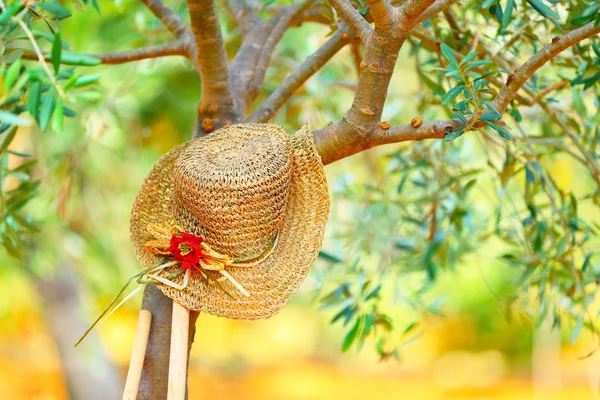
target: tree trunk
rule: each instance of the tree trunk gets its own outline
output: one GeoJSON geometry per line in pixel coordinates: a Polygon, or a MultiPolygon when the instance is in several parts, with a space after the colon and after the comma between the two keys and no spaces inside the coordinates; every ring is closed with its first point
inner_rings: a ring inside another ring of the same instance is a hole
{"type": "Polygon", "coordinates": [[[103,400],[120,399],[122,390],[122,381],[114,365],[107,355],[97,333],[93,332],[86,338],[86,342],[77,349],[73,346],[90,324],[88,320],[82,317],[81,306],[83,298],[80,285],[73,267],[69,261],[63,260],[61,266],[54,277],[50,279],[45,279],[33,274],[31,276],[39,295],[47,325],[56,346],[65,376],[69,398],[75,400],[103,400]]]}
{"type": "MultiPolygon", "coordinates": [[[[137,399],[140,400],[147,400],[166,399],[168,386],[169,354],[171,334],[172,300],[164,295],[160,290],[153,285],[147,285],[144,292],[142,308],[151,312],[152,316],[152,320],[141,379],[137,399]]],[[[188,351],[188,356],[193,342],[195,331],[195,324],[198,317],[199,313],[191,311],[190,315],[188,351]]],[[[187,397],[187,383],[186,385],[186,399],[187,397]]]]}

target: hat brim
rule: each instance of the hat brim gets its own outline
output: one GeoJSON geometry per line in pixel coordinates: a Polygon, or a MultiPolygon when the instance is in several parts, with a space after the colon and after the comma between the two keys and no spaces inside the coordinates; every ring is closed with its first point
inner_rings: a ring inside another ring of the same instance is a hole
{"type": "MultiPolygon", "coordinates": [[[[186,288],[179,290],[160,283],[156,285],[164,294],[191,310],[234,319],[252,319],[267,318],[279,312],[291,296],[304,281],[320,250],[329,211],[329,198],[325,173],[320,157],[315,148],[310,127],[306,125],[292,137],[293,160],[292,173],[284,219],[275,247],[268,257],[253,267],[230,267],[225,270],[246,289],[250,296],[246,297],[227,280],[219,282],[232,298],[214,283],[208,283],[200,274],[192,272],[186,288]]],[[[174,148],[159,159],[145,180],[133,205],[131,217],[131,237],[136,255],[143,267],[149,267],[160,258],[146,250],[145,243],[153,239],[147,231],[147,224],[176,224],[172,209],[172,196],[173,192],[172,171],[179,156],[192,141],[189,141],[174,148]]],[[[180,284],[184,278],[180,276],[173,281],[180,284]]]]}

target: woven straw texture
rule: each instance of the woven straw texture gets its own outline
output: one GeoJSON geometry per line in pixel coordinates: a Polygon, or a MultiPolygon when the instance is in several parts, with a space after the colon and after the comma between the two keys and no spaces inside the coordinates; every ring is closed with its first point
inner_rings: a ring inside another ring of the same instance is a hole
{"type": "MultiPolygon", "coordinates": [[[[137,258],[145,268],[151,265],[159,258],[145,249],[145,242],[153,239],[146,229],[148,224],[179,224],[186,231],[202,237],[213,249],[238,261],[253,259],[269,252],[269,256],[253,267],[227,267],[227,271],[250,293],[249,297],[243,296],[227,279],[220,282],[233,299],[213,284],[209,284],[197,273],[192,273],[187,287],[181,291],[162,284],[156,284],[165,294],[189,309],[235,319],[250,319],[267,318],[277,313],[305,279],[320,250],[329,210],[329,199],[324,169],[319,156],[315,149],[311,131],[308,125],[291,137],[282,128],[268,124],[243,124],[223,128],[205,137],[191,140],[173,149],[162,157],[154,167],[143,184],[133,206],[131,218],[131,236],[137,258]]],[[[164,270],[160,276],[168,276],[173,270],[164,270]]],[[[216,279],[221,276],[215,272],[206,272],[216,279]]],[[[180,284],[184,278],[180,276],[173,281],[180,284]]]]}

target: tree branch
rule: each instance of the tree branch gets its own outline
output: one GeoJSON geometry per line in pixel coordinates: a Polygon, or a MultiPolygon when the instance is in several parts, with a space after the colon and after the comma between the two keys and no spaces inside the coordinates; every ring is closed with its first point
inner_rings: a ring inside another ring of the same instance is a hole
{"type": "Polygon", "coordinates": [[[241,32],[243,37],[247,36],[253,26],[261,23],[261,19],[253,8],[249,6],[245,0],[224,0],[224,4],[227,10],[239,26],[241,32]]]}
{"type": "Polygon", "coordinates": [[[141,0],[152,13],[162,21],[165,26],[177,39],[185,36],[191,34],[190,30],[187,26],[172,9],[168,7],[160,0],[141,0]]]}
{"type": "Polygon", "coordinates": [[[600,26],[595,26],[593,21],[560,37],[558,36],[553,39],[551,43],[539,51],[519,68],[507,81],[503,88],[501,89],[493,103],[496,109],[501,113],[505,111],[509,104],[515,97],[520,88],[522,88],[530,77],[540,68],[563,51],[577,43],[590,37],[600,33],[600,26]]]}
{"type": "MultiPolygon", "coordinates": [[[[147,59],[169,56],[180,56],[189,57],[189,50],[188,45],[183,39],[170,43],[119,52],[113,52],[94,54],[86,54],[89,56],[100,59],[102,64],[120,64],[147,59]]],[[[25,51],[21,58],[25,60],[38,60],[38,56],[33,52],[29,51],[25,51]]],[[[78,65],[78,62],[67,59],[63,59],[60,64],[69,65],[78,65]]],[[[51,61],[51,57],[47,54],[43,54],[46,61],[51,61]]]]}
{"type": "Polygon", "coordinates": [[[393,21],[393,17],[395,12],[394,6],[393,8],[387,0],[366,0],[367,5],[369,6],[372,17],[376,27],[381,28],[388,28],[393,21]]]}
{"type": "Polygon", "coordinates": [[[356,93],[351,107],[340,122],[317,131],[313,132],[318,149],[324,163],[329,163],[356,153],[373,146],[373,137],[381,133],[379,123],[382,113],[389,85],[398,54],[410,31],[423,11],[433,4],[435,0],[409,0],[394,13],[392,23],[387,26],[377,26],[369,36],[367,41],[356,93]]]}
{"type": "MultiPolygon", "coordinates": [[[[434,139],[440,139],[452,131],[465,128],[465,124],[456,118],[451,120],[431,121],[423,123],[417,127],[407,124],[387,129],[385,124],[381,124],[371,131],[349,130],[342,123],[313,132],[318,151],[321,155],[324,165],[359,152],[379,145],[413,140],[434,139]]],[[[495,108],[503,115],[508,105],[517,95],[518,90],[524,85],[531,75],[547,62],[571,46],[596,34],[600,33],[600,27],[593,27],[593,21],[583,27],[573,30],[544,48],[533,56],[514,73],[515,78],[508,81],[501,89],[493,103],[495,108]]],[[[563,127],[564,123],[554,116],[555,121],[563,127]]],[[[568,135],[572,140],[577,138],[573,135],[568,135]]],[[[600,179],[594,171],[594,179],[600,179]]],[[[578,147],[577,142],[573,142],[578,147]]]]}
{"type": "Polygon", "coordinates": [[[419,22],[418,18],[431,6],[437,1],[434,0],[408,0],[401,6],[399,6],[400,16],[399,20],[401,29],[408,31],[416,24],[419,22]]]}
{"type": "Polygon", "coordinates": [[[199,110],[199,116],[202,121],[199,123],[197,135],[210,132],[217,128],[234,122],[240,118],[242,111],[237,103],[235,103],[230,90],[229,72],[227,55],[225,49],[220,25],[216,11],[214,0],[188,0],[188,6],[191,22],[191,28],[196,44],[196,51],[194,55],[196,60],[201,79],[201,98],[199,110]]]}
{"type": "Polygon", "coordinates": [[[272,17],[266,22],[259,21],[254,23],[244,40],[232,63],[231,72],[231,84],[234,96],[239,102],[241,109],[245,110],[259,94],[265,77],[266,70],[274,52],[276,46],[280,41],[293,20],[311,4],[314,0],[308,0],[299,5],[290,7],[272,17]]]}
{"type": "Polygon", "coordinates": [[[252,122],[259,123],[266,122],[271,119],[276,112],[283,106],[296,90],[300,87],[326,63],[342,48],[350,41],[348,37],[351,31],[350,27],[344,23],[317,51],[310,56],[299,66],[287,76],[281,84],[265,101],[262,105],[249,116],[246,122],[252,122]]]}
{"type": "MultiPolygon", "coordinates": [[[[153,285],[147,285],[144,291],[144,295],[142,305],[142,309],[150,311],[152,315],[150,334],[148,340],[141,379],[137,399],[140,400],[148,400],[167,399],[169,360],[169,352],[171,336],[172,300],[166,296],[157,288],[153,285]]],[[[188,354],[194,340],[195,330],[195,323],[200,313],[191,311],[190,315],[188,347],[188,354]]]]}
{"type": "Polygon", "coordinates": [[[352,5],[348,0],[329,0],[330,3],[345,22],[354,29],[361,41],[366,42],[373,30],[369,23],[364,18],[352,5]]]}
{"type": "Polygon", "coordinates": [[[241,46],[233,60],[231,66],[231,85],[236,98],[238,98],[244,110],[251,101],[248,86],[256,72],[256,66],[259,61],[263,47],[269,36],[279,21],[280,15],[272,17],[268,22],[259,22],[252,27],[243,41],[241,46]]]}

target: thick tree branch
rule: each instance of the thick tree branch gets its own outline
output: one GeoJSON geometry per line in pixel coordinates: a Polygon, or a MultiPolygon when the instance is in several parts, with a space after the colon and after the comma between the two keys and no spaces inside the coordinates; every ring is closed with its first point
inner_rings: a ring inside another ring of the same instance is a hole
{"type": "Polygon", "coordinates": [[[399,7],[400,15],[399,21],[400,23],[400,29],[408,31],[416,24],[419,22],[419,17],[430,7],[437,1],[433,0],[407,0],[403,5],[399,7]]]}
{"type": "MultiPolygon", "coordinates": [[[[86,54],[89,56],[100,59],[102,64],[120,64],[147,59],[169,56],[180,56],[189,57],[189,48],[187,43],[183,40],[179,40],[175,42],[119,52],[115,52],[92,54],[86,54]]],[[[34,52],[26,51],[21,58],[25,60],[38,60],[38,56],[34,52]]],[[[65,65],[78,65],[78,62],[64,59],[60,62],[65,65]]],[[[44,54],[45,61],[51,61],[50,55],[44,54]]]]}
{"type": "Polygon", "coordinates": [[[183,37],[191,33],[187,26],[174,11],[159,0],[141,0],[152,13],[161,20],[167,29],[177,38],[183,37]]]}
{"type": "Polygon", "coordinates": [[[409,0],[394,13],[392,23],[388,26],[377,26],[369,36],[367,41],[356,93],[351,107],[340,122],[317,131],[313,133],[320,154],[324,163],[329,163],[356,153],[373,146],[373,137],[377,136],[382,128],[379,124],[389,85],[398,54],[410,31],[423,11],[436,1],[432,0],[420,1],[414,0],[409,0]]]}
{"type": "Polygon", "coordinates": [[[540,68],[549,61],[568,48],[583,40],[600,33],[600,26],[595,26],[593,21],[560,37],[558,36],[553,39],[551,43],[539,51],[510,76],[503,88],[501,89],[493,103],[496,109],[501,113],[505,111],[509,104],[515,97],[520,88],[522,88],[530,77],[540,68]]]}
{"type": "Polygon", "coordinates": [[[240,118],[242,111],[237,103],[233,99],[230,88],[228,60],[223,41],[220,24],[216,12],[214,0],[188,0],[188,6],[191,22],[191,29],[195,39],[196,47],[195,57],[201,78],[201,98],[199,110],[199,116],[201,120],[198,127],[205,133],[234,122],[240,118]]]}
{"type": "Polygon", "coordinates": [[[369,23],[365,19],[352,5],[348,0],[329,0],[330,3],[343,20],[354,29],[356,33],[365,44],[373,30],[369,23]]]}
{"type": "Polygon", "coordinates": [[[248,5],[247,1],[243,0],[224,0],[224,4],[229,14],[231,15],[238,25],[243,37],[247,36],[251,29],[253,27],[261,23],[261,19],[253,8],[248,5]]]}
{"type": "Polygon", "coordinates": [[[280,16],[269,35],[260,52],[255,68],[254,73],[246,88],[245,92],[248,102],[245,104],[249,105],[251,101],[255,99],[260,92],[267,68],[270,62],[276,46],[281,40],[284,34],[290,25],[293,18],[304,10],[311,4],[313,0],[308,0],[299,5],[292,8],[280,16]]]}
{"type": "Polygon", "coordinates": [[[255,24],[244,39],[241,46],[233,60],[231,66],[231,84],[235,97],[238,98],[244,110],[251,101],[251,96],[248,87],[256,72],[256,68],[264,46],[271,33],[281,17],[278,15],[273,17],[268,21],[255,24]]]}
{"type": "Polygon", "coordinates": [[[288,75],[278,88],[267,98],[263,104],[248,117],[247,122],[267,122],[281,108],[297,89],[303,85],[306,80],[316,73],[326,63],[343,47],[350,42],[349,37],[351,30],[346,24],[343,24],[317,51],[307,58],[304,62],[288,75]]]}
{"type": "Polygon", "coordinates": [[[241,109],[246,110],[259,93],[265,77],[266,71],[276,47],[291,24],[292,20],[304,11],[312,4],[313,0],[307,0],[301,4],[287,8],[280,13],[272,17],[266,22],[259,21],[255,22],[243,41],[241,46],[232,63],[231,70],[231,86],[235,97],[239,103],[241,109]]]}
{"type": "MultiPolygon", "coordinates": [[[[160,290],[153,285],[147,285],[144,291],[144,295],[142,305],[142,309],[150,311],[152,315],[151,327],[137,399],[140,400],[147,400],[166,399],[168,386],[169,353],[171,334],[172,304],[172,300],[164,295],[160,290]]],[[[191,347],[194,340],[195,326],[199,313],[195,312],[190,313],[188,352],[191,347]]]]}
{"type": "Polygon", "coordinates": [[[395,12],[394,6],[393,8],[387,0],[366,0],[367,5],[369,6],[372,17],[376,27],[385,29],[388,28],[393,21],[393,17],[395,12]]]}

